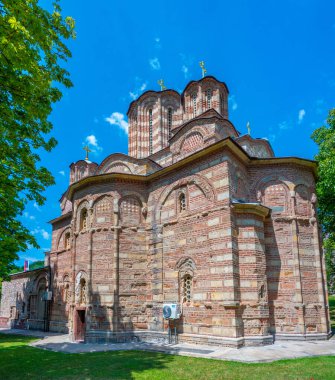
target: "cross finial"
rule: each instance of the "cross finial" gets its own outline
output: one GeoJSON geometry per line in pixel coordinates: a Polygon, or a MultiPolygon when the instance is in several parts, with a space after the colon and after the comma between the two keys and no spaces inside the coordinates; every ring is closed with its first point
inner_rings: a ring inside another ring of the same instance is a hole
{"type": "Polygon", "coordinates": [[[160,85],[161,89],[161,91],[165,90],[166,89],[166,85],[165,87],[163,79],[160,79],[160,81],[159,79],[157,83],[160,85]]]}
{"type": "Polygon", "coordinates": [[[199,64],[202,70],[202,75],[203,79],[206,73],[207,73],[207,69],[205,67],[205,63],[204,61],[200,61],[199,64]]]}
{"type": "Polygon", "coordinates": [[[251,132],[250,124],[249,121],[248,121],[246,126],[248,131],[249,136],[251,132]]]}
{"type": "Polygon", "coordinates": [[[85,160],[88,161],[89,161],[88,153],[91,152],[91,151],[87,145],[84,147],[83,146],[83,151],[84,149],[86,151],[86,155],[85,160]]]}

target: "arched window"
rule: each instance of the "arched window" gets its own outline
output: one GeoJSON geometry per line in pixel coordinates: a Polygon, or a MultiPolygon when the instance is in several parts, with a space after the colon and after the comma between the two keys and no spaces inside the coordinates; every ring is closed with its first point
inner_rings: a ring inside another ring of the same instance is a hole
{"type": "Polygon", "coordinates": [[[168,116],[167,120],[168,124],[168,138],[171,138],[172,124],[172,108],[169,108],[168,111],[168,116]]]}
{"type": "Polygon", "coordinates": [[[186,197],[184,193],[181,193],[179,196],[179,212],[182,212],[186,210],[186,197]]]}
{"type": "Polygon", "coordinates": [[[71,248],[70,232],[68,232],[65,234],[64,247],[67,250],[71,248]]]}
{"type": "Polygon", "coordinates": [[[66,275],[63,280],[63,302],[67,304],[68,302],[69,304],[71,300],[70,285],[69,277],[66,275]]]}
{"type": "Polygon", "coordinates": [[[183,278],[183,302],[191,302],[192,296],[192,285],[193,281],[191,276],[190,274],[186,274],[183,278]]]}
{"type": "Polygon", "coordinates": [[[88,226],[88,214],[86,208],[83,208],[80,215],[80,231],[86,230],[88,226]]]}
{"type": "Polygon", "coordinates": [[[193,110],[193,117],[195,117],[197,113],[197,95],[195,92],[192,96],[193,110]]]}
{"type": "Polygon", "coordinates": [[[152,128],[153,126],[153,122],[152,109],[149,109],[149,154],[151,155],[153,152],[153,132],[152,128]]]}
{"type": "Polygon", "coordinates": [[[211,89],[207,89],[206,93],[207,109],[210,109],[212,106],[212,91],[211,89]]]}
{"type": "Polygon", "coordinates": [[[79,304],[85,304],[87,303],[86,294],[86,280],[83,278],[82,277],[80,281],[79,298],[79,304]]]}

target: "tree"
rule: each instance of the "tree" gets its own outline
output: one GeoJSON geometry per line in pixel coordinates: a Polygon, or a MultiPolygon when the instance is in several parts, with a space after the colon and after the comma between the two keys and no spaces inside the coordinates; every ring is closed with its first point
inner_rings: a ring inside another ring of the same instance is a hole
{"type": "Polygon", "coordinates": [[[53,4],[54,10],[50,12],[40,7],[37,0],[0,0],[0,278],[5,278],[10,270],[14,268],[14,260],[18,258],[17,253],[26,250],[31,246],[38,248],[37,240],[22,223],[19,218],[29,200],[42,206],[46,199],[42,194],[46,187],[54,183],[51,173],[40,164],[39,150],[51,151],[55,146],[57,141],[48,135],[53,127],[48,118],[52,110],[52,104],[62,98],[61,86],[72,87],[68,71],[60,66],[72,55],[63,41],[75,37],[74,20],[69,17],[63,18],[58,0],[53,4]]]}
{"type": "Polygon", "coordinates": [[[318,163],[318,176],[317,189],[319,218],[322,226],[322,230],[324,241],[325,261],[326,261],[328,284],[329,290],[335,292],[335,204],[335,109],[332,109],[329,113],[327,121],[328,126],[323,126],[315,130],[312,135],[312,138],[319,147],[319,151],[315,158],[318,163]]]}

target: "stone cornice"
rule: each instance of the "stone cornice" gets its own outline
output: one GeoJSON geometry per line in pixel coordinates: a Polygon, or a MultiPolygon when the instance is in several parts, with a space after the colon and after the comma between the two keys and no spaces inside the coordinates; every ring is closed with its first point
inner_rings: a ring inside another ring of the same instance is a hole
{"type": "MultiPolygon", "coordinates": [[[[115,181],[135,182],[148,183],[158,178],[182,168],[198,159],[203,158],[211,154],[219,152],[226,148],[230,151],[248,166],[276,165],[293,164],[305,167],[309,169],[316,175],[316,165],[315,161],[294,157],[272,158],[252,158],[244,151],[242,147],[231,138],[228,137],[223,139],[172,164],[148,175],[143,175],[120,173],[105,173],[86,177],[77,182],[70,185],[66,193],[67,198],[71,200],[75,192],[92,184],[115,181]]],[[[55,218],[52,222],[57,220],[59,218],[55,218]]]]}
{"type": "Polygon", "coordinates": [[[261,217],[266,218],[269,214],[271,210],[267,207],[260,204],[252,203],[233,203],[232,208],[233,206],[233,210],[237,213],[243,213],[254,214],[261,217]]]}

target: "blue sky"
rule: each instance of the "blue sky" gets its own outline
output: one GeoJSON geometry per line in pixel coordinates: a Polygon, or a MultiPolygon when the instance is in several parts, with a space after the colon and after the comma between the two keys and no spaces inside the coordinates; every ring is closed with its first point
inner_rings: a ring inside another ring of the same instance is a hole
{"type": "Polygon", "coordinates": [[[246,122],[250,121],[252,137],[268,137],[277,156],[299,156],[312,159],[316,152],[316,147],[310,138],[312,131],[324,123],[329,109],[335,107],[335,2],[318,0],[248,1],[128,1],[102,0],[94,2],[86,0],[62,0],[63,15],[71,15],[76,21],[77,39],[68,43],[74,57],[67,64],[75,87],[65,91],[63,99],[55,105],[50,118],[54,124],[53,134],[59,143],[52,153],[41,153],[42,162],[55,176],[56,184],[46,191],[47,202],[42,208],[30,203],[21,219],[36,236],[42,249],[28,251],[20,254],[21,260],[25,258],[32,260],[43,259],[43,251],[49,250],[51,242],[51,226],[46,222],[60,215],[59,199],[69,184],[69,164],[85,157],[83,146],[86,142],[94,152],[90,154],[90,159],[99,163],[108,155],[114,152],[127,152],[127,122],[126,113],[130,102],[147,89],[160,90],[156,80],[163,78],[167,87],[182,91],[189,81],[201,78],[200,60],[205,60],[208,73],[225,82],[230,90],[229,108],[231,120],[240,132],[246,133],[246,122]]]}

